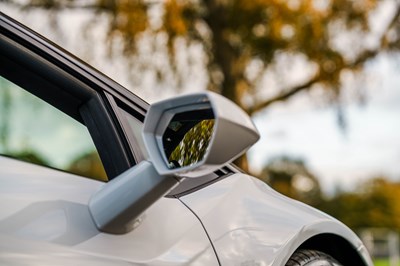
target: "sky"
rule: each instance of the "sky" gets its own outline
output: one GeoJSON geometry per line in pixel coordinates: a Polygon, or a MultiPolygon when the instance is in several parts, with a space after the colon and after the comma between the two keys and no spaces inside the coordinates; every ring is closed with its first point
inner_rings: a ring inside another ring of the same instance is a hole
{"type": "MultiPolygon", "coordinates": [[[[271,159],[282,155],[304,160],[307,166],[320,180],[324,192],[332,192],[337,188],[352,189],[365,179],[381,175],[400,181],[400,58],[386,55],[381,55],[366,66],[363,81],[349,82],[347,90],[349,95],[362,89],[366,98],[365,105],[353,100],[347,101],[343,108],[347,124],[346,131],[341,130],[337,122],[337,110],[334,106],[320,103],[318,91],[304,92],[286,102],[274,104],[268,109],[257,114],[253,119],[261,134],[261,140],[250,149],[249,156],[251,170],[256,173],[271,159]]],[[[152,102],[172,96],[171,90],[159,90],[154,77],[150,74],[144,78],[145,86],[150,89],[144,91],[133,85],[125,70],[129,66],[117,57],[112,61],[107,60],[107,53],[103,42],[105,34],[104,27],[104,20],[99,19],[97,27],[89,33],[88,39],[99,40],[99,42],[88,46],[84,44],[81,25],[89,20],[86,12],[65,12],[58,22],[61,29],[69,29],[61,34],[52,28],[43,12],[21,12],[4,4],[0,4],[1,10],[42,34],[101,70],[120,83],[148,101],[152,102]]],[[[191,79],[191,84],[184,84],[190,91],[198,91],[206,86],[205,72],[194,75],[191,79]]],[[[150,61],[156,56],[151,54],[150,61]]]]}

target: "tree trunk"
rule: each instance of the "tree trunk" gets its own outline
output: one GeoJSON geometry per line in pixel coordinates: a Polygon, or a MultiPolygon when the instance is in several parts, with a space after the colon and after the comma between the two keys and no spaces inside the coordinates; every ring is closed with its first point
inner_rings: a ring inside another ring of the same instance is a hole
{"type": "Polygon", "coordinates": [[[248,161],[247,154],[243,154],[243,155],[236,159],[233,163],[240,168],[246,172],[249,173],[248,161]]]}
{"type": "MultiPolygon", "coordinates": [[[[224,26],[229,24],[226,20],[226,7],[223,1],[205,1],[208,11],[205,20],[213,33],[212,40],[212,55],[210,58],[209,67],[211,68],[217,66],[223,75],[223,80],[221,84],[217,84],[219,93],[225,97],[233,101],[247,112],[242,103],[243,92],[246,90],[246,84],[244,74],[245,68],[247,64],[248,56],[231,45],[229,39],[231,34],[226,26],[224,26]]],[[[234,161],[235,164],[247,172],[248,170],[248,162],[246,153],[234,161]]]]}
{"type": "Polygon", "coordinates": [[[209,67],[210,73],[216,67],[220,70],[223,77],[221,84],[215,84],[219,93],[231,100],[243,108],[244,107],[241,101],[243,92],[247,83],[245,82],[244,73],[248,58],[243,52],[243,50],[232,46],[230,39],[232,38],[232,33],[226,18],[227,10],[226,4],[222,1],[211,1],[205,1],[208,11],[206,16],[204,18],[213,34],[211,41],[212,51],[209,60],[209,67]]]}

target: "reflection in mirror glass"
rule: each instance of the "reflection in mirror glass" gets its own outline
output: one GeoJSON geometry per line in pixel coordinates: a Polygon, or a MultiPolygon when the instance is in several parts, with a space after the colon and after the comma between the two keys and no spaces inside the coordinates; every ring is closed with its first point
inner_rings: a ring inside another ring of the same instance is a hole
{"type": "Polygon", "coordinates": [[[176,114],[170,122],[166,130],[163,135],[163,145],[165,156],[168,162],[168,166],[170,169],[190,166],[202,161],[208,149],[214,128],[214,116],[211,109],[209,109],[190,111],[176,114]]]}

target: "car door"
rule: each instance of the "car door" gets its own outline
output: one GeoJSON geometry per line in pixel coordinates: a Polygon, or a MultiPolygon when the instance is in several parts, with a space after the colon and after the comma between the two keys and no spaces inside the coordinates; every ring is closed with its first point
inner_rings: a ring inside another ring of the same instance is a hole
{"type": "MultiPolygon", "coordinates": [[[[88,265],[218,265],[218,261],[200,221],[180,200],[173,197],[161,199],[136,221],[134,230],[127,234],[117,235],[103,233],[98,230],[91,217],[87,206],[91,195],[100,189],[108,181],[116,177],[146,156],[135,152],[133,146],[141,143],[136,135],[128,139],[110,103],[113,95],[123,95],[130,103],[134,102],[143,113],[147,106],[135,96],[36,34],[0,13],[0,99],[1,103],[0,132],[0,264],[13,265],[47,264],[70,265],[78,263],[88,265]]],[[[141,124],[140,118],[132,128],[141,124]]]]}

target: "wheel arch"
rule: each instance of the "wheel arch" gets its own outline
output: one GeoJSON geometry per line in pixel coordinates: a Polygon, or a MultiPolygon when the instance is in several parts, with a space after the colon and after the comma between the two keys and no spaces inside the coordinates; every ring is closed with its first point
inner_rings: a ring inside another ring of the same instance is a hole
{"type": "Polygon", "coordinates": [[[344,265],[363,266],[367,266],[363,259],[360,255],[356,248],[348,241],[344,238],[338,235],[330,233],[323,233],[311,237],[301,244],[297,249],[301,249],[316,250],[321,251],[333,257],[337,260],[344,265]]]}

